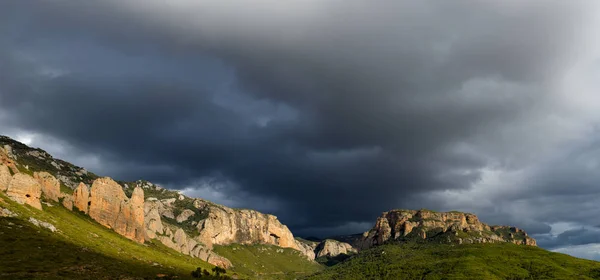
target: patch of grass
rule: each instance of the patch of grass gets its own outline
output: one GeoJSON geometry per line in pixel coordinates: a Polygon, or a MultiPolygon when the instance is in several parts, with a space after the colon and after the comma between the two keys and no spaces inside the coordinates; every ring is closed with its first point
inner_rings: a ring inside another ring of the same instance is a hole
{"type": "Polygon", "coordinates": [[[74,190],[68,187],[62,183],[60,185],[60,192],[66,194],[72,195],[74,192],[74,190]]]}
{"type": "Polygon", "coordinates": [[[140,244],[125,238],[111,230],[100,225],[81,212],[72,212],[54,202],[52,207],[44,205],[44,211],[40,211],[27,206],[17,204],[0,192],[0,207],[7,208],[19,215],[15,218],[0,218],[0,255],[0,279],[153,279],[160,275],[182,279],[192,279],[191,272],[199,268],[211,270],[214,266],[198,259],[183,255],[155,241],[140,244]],[[34,226],[27,221],[30,217],[53,224],[60,231],[53,233],[46,229],[34,226]]]}
{"type": "Polygon", "coordinates": [[[324,268],[315,262],[307,260],[305,256],[298,251],[287,248],[282,248],[271,245],[240,245],[236,244],[225,246],[215,246],[214,251],[220,255],[229,259],[234,265],[231,271],[236,272],[254,277],[258,279],[297,279],[300,277],[307,276],[324,268]]]}
{"type": "Polygon", "coordinates": [[[531,246],[521,246],[508,243],[500,244],[480,244],[458,245],[436,244],[389,244],[363,251],[338,265],[334,266],[310,276],[306,279],[491,279],[600,279],[600,262],[585,260],[531,246]]]}

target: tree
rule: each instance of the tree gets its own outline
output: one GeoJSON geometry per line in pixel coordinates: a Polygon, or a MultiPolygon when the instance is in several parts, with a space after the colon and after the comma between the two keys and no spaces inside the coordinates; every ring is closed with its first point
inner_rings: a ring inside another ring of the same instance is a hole
{"type": "Polygon", "coordinates": [[[216,266],[211,270],[218,276],[220,276],[222,274],[226,274],[226,270],[218,266],[216,266]]]}

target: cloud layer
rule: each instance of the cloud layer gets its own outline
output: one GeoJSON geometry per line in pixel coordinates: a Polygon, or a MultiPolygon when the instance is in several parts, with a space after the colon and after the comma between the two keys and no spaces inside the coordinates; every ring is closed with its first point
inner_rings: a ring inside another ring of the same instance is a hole
{"type": "MultiPolygon", "coordinates": [[[[4,134],[23,138],[97,172],[127,180],[144,178],[237,207],[249,207],[276,214],[299,235],[327,235],[364,231],[380,212],[393,208],[428,208],[474,212],[490,223],[514,224],[548,239],[547,246],[580,245],[550,232],[552,225],[567,222],[588,227],[598,225],[600,194],[597,155],[600,100],[597,96],[600,45],[593,31],[598,28],[598,6],[588,1],[555,2],[541,1],[455,1],[447,4],[436,1],[253,1],[251,6],[247,1],[108,1],[13,1],[0,4],[0,128],[4,134]]],[[[578,235],[594,244],[588,232],[566,227],[564,234],[578,235]]]]}

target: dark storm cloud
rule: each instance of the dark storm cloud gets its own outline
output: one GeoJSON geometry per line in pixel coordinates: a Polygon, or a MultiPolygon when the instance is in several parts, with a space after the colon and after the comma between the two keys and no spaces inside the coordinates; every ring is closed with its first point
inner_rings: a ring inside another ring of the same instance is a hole
{"type": "Polygon", "coordinates": [[[592,229],[585,228],[581,228],[568,230],[555,236],[536,236],[537,241],[539,246],[546,248],[552,249],[565,246],[593,244],[596,243],[600,243],[600,230],[591,228],[592,229]]]}
{"type": "MultiPolygon", "coordinates": [[[[583,175],[590,180],[576,190],[592,195],[595,177],[537,164],[542,156],[567,140],[566,134],[576,132],[569,123],[581,120],[569,114],[556,84],[580,51],[587,12],[591,10],[584,2],[506,1],[501,3],[458,1],[452,3],[396,1],[308,1],[284,3],[269,1],[219,3],[183,1],[74,1],[14,2],[0,4],[0,97],[2,128],[18,129],[59,139],[71,146],[71,158],[77,158],[77,151],[98,157],[97,172],[125,179],[146,178],[197,194],[207,194],[230,204],[273,212],[299,234],[328,234],[340,230],[363,230],[381,211],[402,207],[452,207],[481,214],[498,223],[516,222],[537,233],[549,232],[548,224],[570,218],[539,210],[520,217],[517,209],[531,210],[527,203],[516,208],[498,206],[517,197],[541,195],[531,199],[559,201],[572,208],[571,178],[583,175]],[[556,179],[533,183],[519,177],[528,174],[554,174],[556,179]],[[444,192],[476,192],[455,200],[462,205],[451,204],[444,192]],[[505,184],[489,183],[490,169],[507,176],[505,184]],[[548,115],[567,116],[566,126],[557,126],[548,115]],[[493,199],[502,190],[500,199],[493,199]]],[[[568,154],[558,156],[554,161],[572,157],[568,154]]]]}

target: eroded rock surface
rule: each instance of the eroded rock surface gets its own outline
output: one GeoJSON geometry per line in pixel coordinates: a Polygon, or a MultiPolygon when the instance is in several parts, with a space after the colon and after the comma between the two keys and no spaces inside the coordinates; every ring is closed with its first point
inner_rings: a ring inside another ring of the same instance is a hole
{"type": "Polygon", "coordinates": [[[87,185],[83,183],[80,183],[73,193],[73,201],[74,207],[87,214],[89,209],[89,203],[90,201],[89,196],[90,194],[89,189],[87,185]]]}
{"type": "Polygon", "coordinates": [[[60,196],[60,183],[55,177],[50,174],[46,172],[35,172],[34,177],[40,184],[42,189],[42,193],[49,199],[57,202],[60,196]]]}
{"type": "Polygon", "coordinates": [[[280,223],[277,217],[252,210],[235,210],[226,207],[210,205],[208,211],[208,217],[198,223],[199,240],[211,248],[213,244],[226,245],[234,243],[245,244],[270,244],[293,249],[301,250],[300,246],[294,238],[292,234],[286,226],[280,223]]]}
{"type": "Polygon", "coordinates": [[[362,238],[357,245],[360,249],[364,249],[379,245],[391,240],[431,240],[435,239],[437,242],[452,243],[486,243],[509,242],[517,244],[536,246],[536,242],[523,231],[514,227],[496,226],[492,227],[479,221],[478,217],[472,214],[457,212],[437,212],[426,210],[393,210],[388,212],[384,212],[377,220],[375,226],[369,231],[364,233],[362,238]]]}
{"type": "Polygon", "coordinates": [[[145,239],[144,222],[144,194],[142,188],[136,188],[130,200],[126,195],[120,185],[110,178],[100,178],[95,180],[90,190],[89,211],[89,216],[103,225],[113,229],[118,233],[133,240],[143,243],[145,239]]]}
{"type": "Polygon", "coordinates": [[[65,194],[63,194],[61,195],[62,199],[62,205],[67,209],[71,211],[73,210],[73,200],[71,195],[65,194]]]}
{"type": "Polygon", "coordinates": [[[345,255],[349,255],[357,253],[357,250],[347,243],[338,241],[331,239],[326,239],[317,246],[315,250],[316,258],[323,257],[333,257],[344,254],[345,255]]]}
{"type": "Polygon", "coordinates": [[[145,230],[146,238],[151,239],[157,239],[166,246],[186,255],[198,258],[217,266],[227,268],[232,265],[229,260],[215,253],[209,248],[196,239],[191,237],[182,229],[173,225],[164,224],[161,217],[172,215],[172,200],[162,201],[151,198],[145,202],[144,210],[145,230]]]}
{"type": "Polygon", "coordinates": [[[8,189],[12,176],[7,166],[3,164],[0,164],[0,191],[5,191],[8,189]]]}
{"type": "Polygon", "coordinates": [[[7,192],[8,197],[17,202],[21,204],[27,204],[33,207],[41,210],[42,208],[40,200],[41,192],[41,185],[34,178],[27,174],[18,173],[14,174],[10,182],[7,192]]]}

